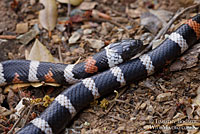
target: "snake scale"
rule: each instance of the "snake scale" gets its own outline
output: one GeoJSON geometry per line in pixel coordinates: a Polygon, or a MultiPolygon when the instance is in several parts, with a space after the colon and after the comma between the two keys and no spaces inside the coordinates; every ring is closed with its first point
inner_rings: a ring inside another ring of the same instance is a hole
{"type": "MultiPolygon", "coordinates": [[[[103,72],[98,74],[81,80],[64,91],[59,95],[55,99],[51,105],[38,117],[37,117],[29,123],[23,128],[16,133],[21,134],[41,134],[45,133],[47,134],[60,133],[79,111],[91,103],[93,100],[105,95],[113,92],[117,88],[121,87],[131,82],[140,80],[152,74],[157,71],[161,70],[164,66],[172,61],[193,45],[199,40],[200,36],[200,16],[199,14],[190,19],[182,25],[174,32],[170,34],[168,38],[164,41],[156,48],[138,58],[130,60],[126,62],[119,65],[113,67],[103,72]]],[[[4,67],[0,66],[1,70],[0,76],[3,78],[3,71],[4,67]]]]}

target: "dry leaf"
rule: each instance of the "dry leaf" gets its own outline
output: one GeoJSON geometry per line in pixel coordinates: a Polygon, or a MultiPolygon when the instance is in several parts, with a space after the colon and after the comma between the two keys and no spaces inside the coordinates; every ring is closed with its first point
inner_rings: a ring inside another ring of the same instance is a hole
{"type": "Polygon", "coordinates": [[[54,28],[56,24],[57,18],[57,8],[56,1],[54,0],[40,0],[40,4],[41,3],[44,5],[45,9],[44,9],[39,12],[39,21],[42,26],[43,27],[49,31],[52,31],[54,28]]]}
{"type": "Polygon", "coordinates": [[[95,6],[99,3],[95,2],[85,2],[81,3],[81,5],[79,7],[79,9],[84,10],[91,10],[95,8],[95,6]]]}
{"type": "Polygon", "coordinates": [[[96,51],[98,51],[105,45],[103,41],[95,39],[86,39],[84,40],[88,41],[88,45],[93,48],[98,50],[96,51]]]}
{"type": "Polygon", "coordinates": [[[28,60],[34,60],[48,62],[55,62],[54,58],[46,47],[37,39],[36,39],[34,44],[31,49],[30,54],[29,53],[28,57],[25,58],[28,60]]]}
{"type": "Polygon", "coordinates": [[[38,87],[48,85],[48,86],[59,87],[60,85],[61,84],[53,83],[43,83],[37,82],[39,83],[23,83],[10,85],[6,86],[6,87],[4,91],[5,94],[9,93],[10,89],[11,90],[17,93],[19,90],[24,89],[30,86],[37,88],[38,87]]]}
{"type": "Polygon", "coordinates": [[[6,86],[4,90],[5,95],[7,92],[8,94],[10,90],[14,91],[15,93],[19,92],[17,91],[20,90],[30,86],[30,83],[22,83],[18,84],[15,84],[6,86]]]}
{"type": "Polygon", "coordinates": [[[36,88],[42,86],[47,85],[57,87],[61,86],[59,85],[61,84],[53,83],[30,83],[30,85],[36,88]]]}
{"type": "Polygon", "coordinates": [[[70,2],[71,5],[76,6],[80,4],[83,0],[56,0],[61,3],[66,3],[70,2]]]}

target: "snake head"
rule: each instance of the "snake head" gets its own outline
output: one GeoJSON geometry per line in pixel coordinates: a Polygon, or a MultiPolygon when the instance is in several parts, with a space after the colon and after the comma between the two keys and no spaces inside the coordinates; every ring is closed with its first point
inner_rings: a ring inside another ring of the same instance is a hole
{"type": "Polygon", "coordinates": [[[106,47],[110,47],[108,48],[111,49],[113,52],[118,54],[122,56],[124,60],[125,59],[129,59],[138,53],[142,50],[143,50],[144,46],[143,48],[143,42],[140,40],[127,39],[125,40],[120,41],[122,42],[113,43],[106,47]]]}

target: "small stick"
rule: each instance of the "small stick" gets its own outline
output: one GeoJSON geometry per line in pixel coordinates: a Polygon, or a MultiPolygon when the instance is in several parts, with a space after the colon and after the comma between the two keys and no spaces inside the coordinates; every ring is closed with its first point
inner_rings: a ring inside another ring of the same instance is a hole
{"type": "Polygon", "coordinates": [[[32,110],[35,105],[31,105],[27,115],[26,116],[25,120],[22,126],[22,128],[26,125],[28,118],[30,115],[32,110]]]}
{"type": "Polygon", "coordinates": [[[58,49],[59,59],[61,63],[63,63],[63,59],[61,53],[61,49],[60,45],[58,45],[58,49]]]}
{"type": "Polygon", "coordinates": [[[0,35],[0,39],[11,39],[9,40],[13,39],[15,39],[18,38],[14,35],[0,35]]]}
{"type": "Polygon", "coordinates": [[[13,126],[8,133],[8,134],[12,134],[14,130],[14,129],[20,121],[24,116],[27,111],[28,111],[29,107],[26,107],[26,108],[20,116],[13,126]]]}
{"type": "Polygon", "coordinates": [[[150,50],[150,49],[152,46],[154,41],[158,39],[167,32],[167,31],[170,27],[181,15],[190,10],[198,7],[199,5],[200,7],[200,2],[199,4],[193,5],[184,9],[181,11],[176,13],[172,19],[168,22],[166,26],[162,28],[156,36],[144,50],[135,56],[133,57],[136,58],[140,56],[149,50],[150,50]]]}
{"type": "Polygon", "coordinates": [[[8,129],[8,128],[1,124],[0,123],[0,128],[1,126],[4,130],[8,129]]]}
{"type": "Polygon", "coordinates": [[[70,17],[71,9],[71,5],[70,0],[68,0],[68,8],[67,17],[70,17]]]}
{"type": "MultiPolygon", "coordinates": [[[[70,0],[68,0],[68,7],[67,11],[68,9],[67,13],[67,17],[70,18],[71,9],[71,5],[70,0]]],[[[67,30],[68,33],[70,33],[70,25],[68,25],[67,30]]]]}
{"type": "Polygon", "coordinates": [[[119,23],[115,21],[109,19],[97,18],[86,18],[88,19],[83,19],[83,21],[90,21],[103,22],[110,22],[110,23],[122,28],[123,29],[127,32],[129,33],[129,30],[125,27],[119,23]]]}
{"type": "Polygon", "coordinates": [[[108,114],[109,112],[113,107],[116,103],[112,103],[112,102],[116,102],[116,100],[128,89],[126,87],[124,88],[123,89],[118,95],[117,93],[117,96],[112,100],[108,102],[113,104],[109,107],[109,108],[105,113],[104,115],[108,114]]]}
{"type": "Polygon", "coordinates": [[[2,114],[0,114],[0,116],[7,116],[12,114],[16,112],[16,110],[14,109],[7,111],[2,114]]]}

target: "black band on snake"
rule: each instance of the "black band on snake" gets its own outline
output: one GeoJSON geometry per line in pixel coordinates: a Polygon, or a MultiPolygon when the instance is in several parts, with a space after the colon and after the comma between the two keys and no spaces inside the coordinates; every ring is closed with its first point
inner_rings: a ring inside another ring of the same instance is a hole
{"type": "Polygon", "coordinates": [[[161,69],[168,63],[176,58],[191,46],[195,44],[198,40],[200,36],[200,14],[191,19],[181,26],[174,32],[159,46],[155,49],[143,55],[136,59],[132,60],[126,62],[94,76],[82,80],[78,83],[73,85],[69,88],[56,97],[54,101],[41,115],[33,120],[27,125],[18,132],[20,134],[38,134],[47,133],[45,134],[59,133],[68,124],[77,113],[95,99],[110,93],[115,89],[125,85],[125,84],[140,80],[148,76],[161,69]]]}

